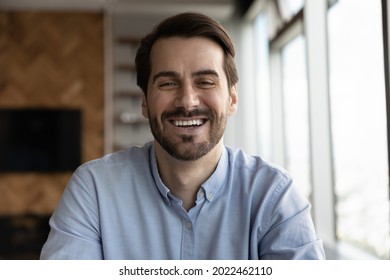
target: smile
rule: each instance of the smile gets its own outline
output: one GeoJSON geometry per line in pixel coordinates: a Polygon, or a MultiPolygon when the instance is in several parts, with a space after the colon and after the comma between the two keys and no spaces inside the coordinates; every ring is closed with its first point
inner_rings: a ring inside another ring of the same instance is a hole
{"type": "Polygon", "coordinates": [[[199,126],[203,125],[205,121],[200,119],[196,119],[192,120],[183,120],[185,121],[180,120],[176,120],[172,122],[176,127],[186,127],[199,126]]]}

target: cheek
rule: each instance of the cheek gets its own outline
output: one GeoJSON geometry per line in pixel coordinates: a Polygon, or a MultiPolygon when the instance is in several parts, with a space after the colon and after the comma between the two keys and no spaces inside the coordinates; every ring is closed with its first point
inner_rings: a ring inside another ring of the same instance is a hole
{"type": "Polygon", "coordinates": [[[219,94],[211,94],[213,95],[208,95],[207,98],[204,99],[204,104],[209,108],[215,112],[218,116],[226,114],[230,114],[229,104],[230,106],[229,100],[225,99],[227,98],[226,96],[222,96],[219,94]]]}
{"type": "Polygon", "coordinates": [[[220,107],[225,103],[222,94],[219,92],[207,92],[201,95],[201,99],[202,103],[211,108],[215,108],[216,110],[219,106],[220,107]]]}
{"type": "MultiPolygon", "coordinates": [[[[147,106],[145,106],[147,111],[148,111],[148,117],[151,118],[155,117],[159,118],[164,111],[168,109],[169,109],[169,100],[166,99],[168,98],[163,98],[163,96],[156,97],[156,94],[154,94],[148,98],[147,106]]],[[[143,105],[143,111],[145,110],[143,105]]]]}

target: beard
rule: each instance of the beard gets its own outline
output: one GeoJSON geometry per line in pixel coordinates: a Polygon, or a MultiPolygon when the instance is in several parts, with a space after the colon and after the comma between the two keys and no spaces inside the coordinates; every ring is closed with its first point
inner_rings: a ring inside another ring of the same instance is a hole
{"type": "Polygon", "coordinates": [[[162,113],[161,120],[162,124],[167,118],[173,117],[180,118],[180,117],[187,118],[199,116],[202,117],[207,117],[210,127],[206,140],[198,143],[196,141],[197,136],[183,134],[178,141],[173,139],[167,135],[165,135],[158,123],[156,116],[151,116],[149,120],[151,131],[155,139],[163,148],[166,152],[176,159],[186,161],[193,161],[199,159],[211,151],[220,141],[223,135],[225,129],[227,118],[225,114],[218,117],[209,109],[188,111],[182,108],[178,108],[177,110],[162,113]]]}

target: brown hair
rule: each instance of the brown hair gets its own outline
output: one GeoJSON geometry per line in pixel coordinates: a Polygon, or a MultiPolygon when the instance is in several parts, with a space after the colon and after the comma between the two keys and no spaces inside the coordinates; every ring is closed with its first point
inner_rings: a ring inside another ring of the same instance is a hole
{"type": "Polygon", "coordinates": [[[153,31],[142,39],[141,43],[136,55],[135,61],[137,76],[137,84],[143,91],[146,96],[147,92],[148,82],[151,71],[150,53],[153,45],[158,39],[176,36],[188,38],[197,36],[207,38],[217,43],[224,50],[224,70],[227,77],[229,89],[238,82],[238,76],[234,60],[235,52],[234,46],[228,34],[221,24],[209,17],[198,13],[183,13],[168,18],[163,21],[153,29],[153,31]]]}

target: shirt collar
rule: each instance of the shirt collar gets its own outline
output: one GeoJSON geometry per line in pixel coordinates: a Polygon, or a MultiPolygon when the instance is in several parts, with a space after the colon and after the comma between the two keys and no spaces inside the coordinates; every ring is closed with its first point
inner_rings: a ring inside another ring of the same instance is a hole
{"type": "Polygon", "coordinates": [[[208,201],[212,201],[215,197],[220,189],[227,178],[228,170],[228,155],[226,147],[224,147],[222,151],[222,154],[217,166],[215,170],[211,176],[202,184],[202,187],[205,193],[205,197],[208,201]]]}
{"type": "MultiPolygon", "coordinates": [[[[215,170],[209,178],[201,185],[201,189],[204,193],[206,200],[211,201],[213,200],[227,178],[229,161],[228,163],[228,152],[225,146],[222,151],[221,157],[215,170]]],[[[154,144],[151,144],[150,151],[150,163],[153,176],[157,187],[160,193],[165,200],[170,203],[169,195],[170,191],[165,185],[162,181],[158,169],[157,162],[155,154],[154,144]]]]}
{"type": "Polygon", "coordinates": [[[150,145],[150,150],[149,154],[150,160],[150,165],[153,177],[157,187],[160,193],[164,199],[165,200],[169,203],[170,203],[170,199],[169,199],[168,195],[170,191],[165,185],[162,181],[160,176],[159,174],[156,157],[155,154],[155,150],[153,142],[150,145]]]}

